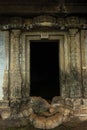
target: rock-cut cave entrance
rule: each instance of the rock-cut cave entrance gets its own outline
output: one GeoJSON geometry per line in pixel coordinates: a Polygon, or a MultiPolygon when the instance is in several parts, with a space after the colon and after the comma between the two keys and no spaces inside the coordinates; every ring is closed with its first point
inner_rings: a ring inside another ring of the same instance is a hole
{"type": "Polygon", "coordinates": [[[30,46],[30,83],[31,81],[30,88],[31,88],[30,91],[30,95],[33,96],[40,96],[46,99],[50,99],[51,101],[52,97],[56,96],[60,96],[60,92],[59,79],[59,45],[58,41],[46,41],[40,40],[42,41],[31,41],[30,46]]]}

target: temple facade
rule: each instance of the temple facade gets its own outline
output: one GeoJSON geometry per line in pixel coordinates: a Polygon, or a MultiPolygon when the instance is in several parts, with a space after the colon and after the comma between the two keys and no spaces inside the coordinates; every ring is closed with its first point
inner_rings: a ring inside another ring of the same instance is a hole
{"type": "Polygon", "coordinates": [[[63,98],[86,98],[87,96],[86,79],[86,64],[87,60],[86,56],[87,30],[86,19],[82,18],[74,17],[59,18],[51,17],[53,16],[41,15],[43,16],[38,16],[31,19],[24,19],[17,17],[10,19],[11,22],[10,22],[5,25],[1,25],[0,38],[0,53],[1,51],[0,60],[1,60],[0,65],[0,78],[1,82],[0,83],[0,99],[3,100],[11,100],[18,99],[27,98],[30,96],[31,92],[30,83],[31,85],[30,70],[30,47],[31,41],[57,41],[59,45],[58,53],[59,57],[58,59],[59,73],[59,77],[60,96],[63,98]]]}
{"type": "Polygon", "coordinates": [[[7,12],[4,11],[4,5],[0,5],[1,10],[0,15],[0,56],[0,108],[12,108],[13,105],[16,110],[15,103],[19,104],[23,101],[27,102],[30,98],[34,96],[38,97],[39,96],[47,99],[55,97],[55,96],[60,97],[60,102],[62,101],[67,105],[71,107],[75,110],[73,115],[77,116],[81,114],[87,118],[86,113],[87,115],[87,55],[87,3],[84,7],[83,4],[73,6],[73,4],[61,3],[57,5],[55,0],[54,5],[52,2],[46,6],[44,5],[41,9],[41,5],[36,4],[34,5],[30,4],[29,6],[26,1],[24,7],[22,2],[18,7],[17,3],[13,5],[11,4],[5,6],[7,8],[7,12]],[[82,108],[77,111],[78,106],[82,108]],[[51,60],[50,57],[54,57],[51,60]],[[82,112],[83,107],[84,105],[84,109],[82,112]],[[47,48],[44,46],[46,44],[47,48]],[[48,90],[46,89],[48,85],[48,90]],[[47,82],[47,84],[44,83],[47,82]],[[33,59],[34,56],[34,61],[33,59]]]}

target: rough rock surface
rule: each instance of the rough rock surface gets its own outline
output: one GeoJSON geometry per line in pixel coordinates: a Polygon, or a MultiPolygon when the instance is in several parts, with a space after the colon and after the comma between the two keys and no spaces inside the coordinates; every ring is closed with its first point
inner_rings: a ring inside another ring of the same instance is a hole
{"type": "Polygon", "coordinates": [[[40,97],[31,97],[30,99],[30,103],[32,110],[33,108],[34,113],[35,113],[39,114],[49,110],[50,106],[50,104],[44,99],[40,97]]]}
{"type": "Polygon", "coordinates": [[[29,119],[30,119],[30,123],[36,128],[45,129],[50,129],[54,128],[58,126],[64,122],[66,122],[68,120],[68,116],[73,113],[73,110],[69,107],[65,107],[64,105],[64,101],[62,98],[61,101],[59,97],[54,97],[50,105],[46,100],[41,98],[42,97],[31,97],[30,102],[33,113],[31,113],[29,119]]]}
{"type": "Polygon", "coordinates": [[[68,121],[69,118],[70,120],[70,115],[74,114],[73,113],[73,111],[71,107],[70,106],[66,106],[64,103],[64,99],[60,99],[62,98],[56,96],[56,97],[53,98],[51,103],[50,103],[46,100],[40,97],[31,97],[28,99],[24,101],[15,100],[11,102],[11,108],[9,110],[1,112],[1,117],[3,120],[7,118],[11,119],[12,121],[13,119],[16,120],[21,119],[25,120],[36,128],[43,129],[51,129],[57,127],[63,123],[64,122],[68,121]]]}

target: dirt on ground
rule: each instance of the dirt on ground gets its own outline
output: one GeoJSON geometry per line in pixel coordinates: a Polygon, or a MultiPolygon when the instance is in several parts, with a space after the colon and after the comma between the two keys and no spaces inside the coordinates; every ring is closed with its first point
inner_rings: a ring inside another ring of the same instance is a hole
{"type": "MultiPolygon", "coordinates": [[[[6,120],[2,121],[1,119],[0,124],[0,130],[40,130],[42,129],[37,129],[33,127],[33,126],[29,124],[26,126],[25,127],[26,121],[25,119],[25,122],[23,118],[23,120],[21,119],[19,120],[15,119],[17,120],[13,119],[15,120],[6,120]],[[22,123],[22,127],[21,125],[22,123]]],[[[57,127],[51,130],[87,130],[87,121],[84,121],[82,122],[77,119],[73,118],[75,119],[72,119],[71,121],[64,123],[58,127],[57,127]]]]}

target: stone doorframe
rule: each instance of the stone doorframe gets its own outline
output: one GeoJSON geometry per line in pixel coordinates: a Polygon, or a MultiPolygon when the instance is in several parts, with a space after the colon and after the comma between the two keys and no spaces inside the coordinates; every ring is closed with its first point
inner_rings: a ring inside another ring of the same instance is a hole
{"type": "Polygon", "coordinates": [[[69,71],[69,67],[68,64],[69,60],[68,47],[67,37],[66,32],[45,32],[41,31],[43,32],[27,32],[22,33],[21,38],[21,52],[22,50],[21,55],[21,69],[23,81],[22,90],[23,90],[22,92],[22,96],[25,97],[29,97],[30,95],[30,43],[33,39],[33,41],[36,40],[34,41],[44,40],[42,39],[47,40],[54,40],[59,41],[59,70],[60,74],[58,75],[60,75],[59,79],[60,83],[60,96],[63,97],[64,97],[66,89],[66,85],[64,84],[63,86],[63,82],[65,75],[64,77],[65,72],[69,71]]]}

